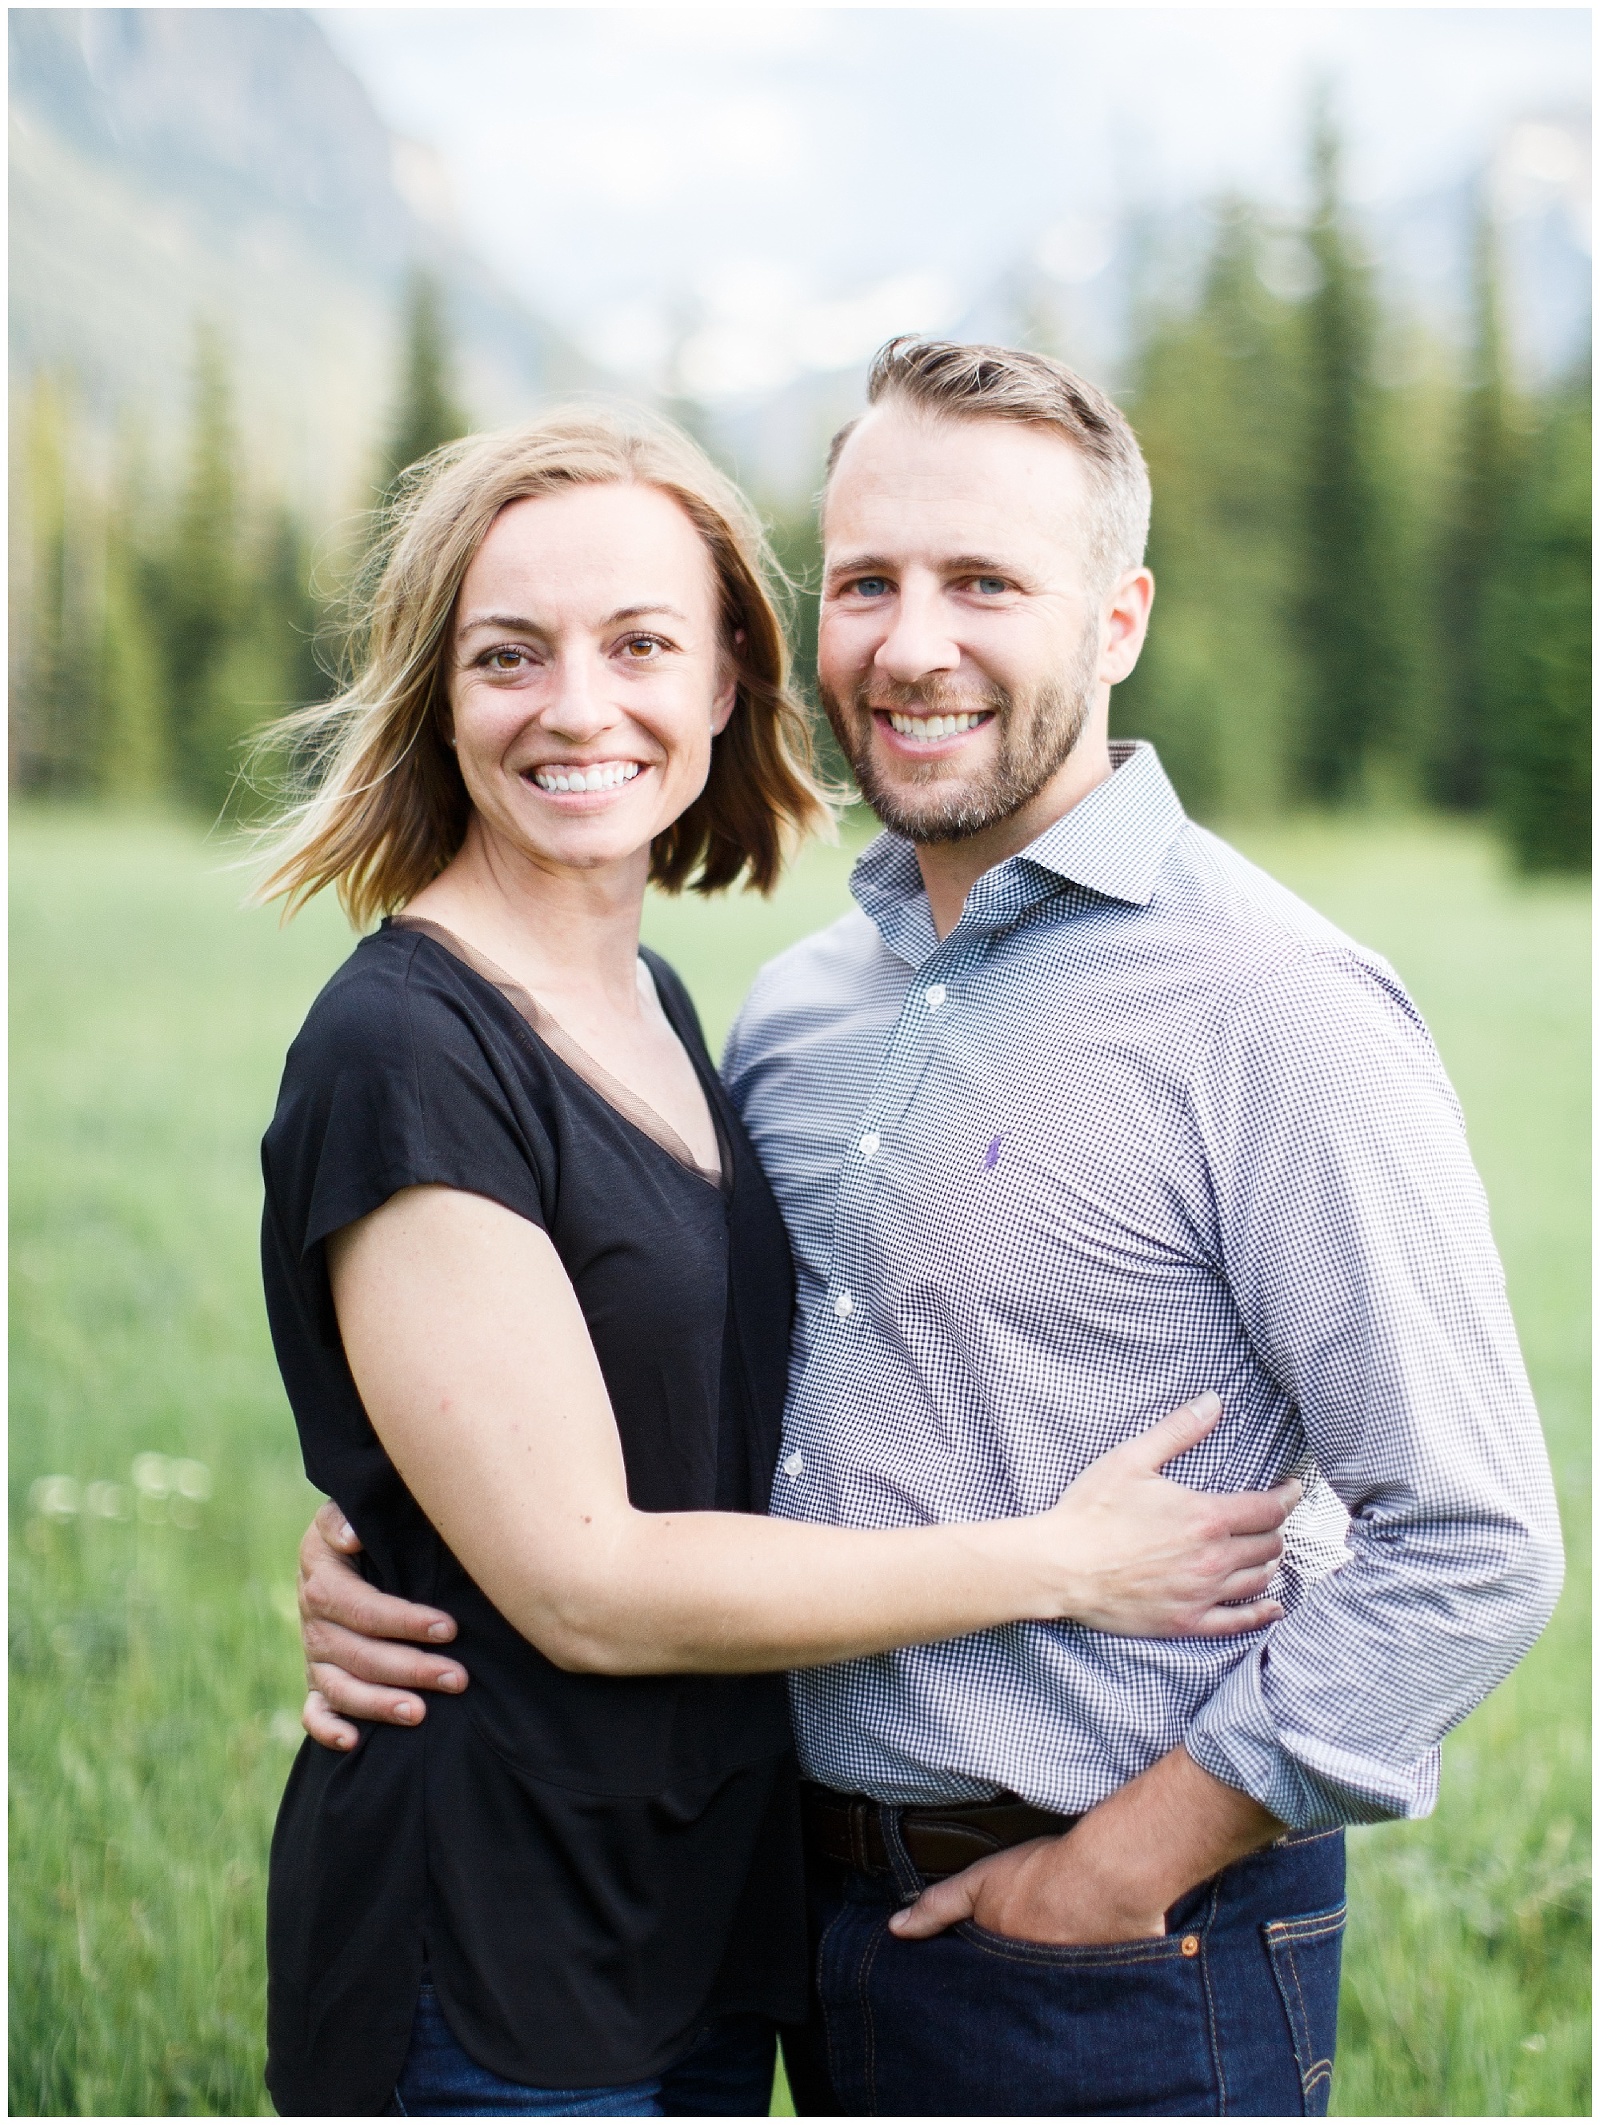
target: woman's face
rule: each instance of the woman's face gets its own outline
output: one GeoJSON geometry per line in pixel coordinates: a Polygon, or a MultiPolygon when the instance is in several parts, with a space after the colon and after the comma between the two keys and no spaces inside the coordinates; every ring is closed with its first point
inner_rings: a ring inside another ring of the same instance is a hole
{"type": "Polygon", "coordinates": [[[508,504],[494,522],[465,574],[456,609],[449,686],[457,758],[480,825],[490,836],[543,864],[593,870],[641,855],[701,792],[709,771],[712,739],[732,714],[736,686],[721,654],[715,574],[702,538],[678,504],[653,486],[609,483],[508,504]]]}

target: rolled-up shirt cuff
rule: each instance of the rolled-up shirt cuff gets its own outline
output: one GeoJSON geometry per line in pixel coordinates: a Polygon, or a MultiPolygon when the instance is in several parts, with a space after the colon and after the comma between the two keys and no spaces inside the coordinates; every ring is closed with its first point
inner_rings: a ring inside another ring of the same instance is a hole
{"type": "Polygon", "coordinates": [[[1200,1711],[1182,1744],[1193,1761],[1221,1782],[1248,1794],[1291,1830],[1306,1830],[1429,1815],[1437,1799],[1439,1751],[1433,1747],[1410,1765],[1381,1761],[1313,1737],[1294,1733],[1274,1719],[1266,1694],[1263,1669],[1271,1651],[1268,1645],[1238,1665],[1200,1711]]]}

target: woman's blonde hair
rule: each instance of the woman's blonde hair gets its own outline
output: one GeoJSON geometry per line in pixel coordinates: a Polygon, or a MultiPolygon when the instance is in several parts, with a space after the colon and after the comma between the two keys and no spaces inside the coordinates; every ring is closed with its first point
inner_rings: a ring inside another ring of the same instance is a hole
{"type": "Polygon", "coordinates": [[[460,850],[472,808],[448,738],[447,674],[455,606],[466,571],[497,515],[510,503],[583,485],[638,483],[656,488],[678,502],[705,542],[718,584],[723,657],[737,680],[736,708],[715,744],[705,790],[651,846],[650,878],[665,890],[721,891],[747,873],[750,887],[770,892],[791,843],[830,817],[828,799],[814,776],[809,718],[790,688],[788,644],[776,600],[784,583],[758,519],[744,496],[680,429],[643,412],[568,406],[506,431],[452,443],[411,468],[354,592],[349,681],[335,699],[282,718],[260,741],[264,751],[287,751],[298,792],[261,835],[269,871],[254,897],[285,900],[288,915],[331,884],[356,927],[403,906],[460,850]]]}

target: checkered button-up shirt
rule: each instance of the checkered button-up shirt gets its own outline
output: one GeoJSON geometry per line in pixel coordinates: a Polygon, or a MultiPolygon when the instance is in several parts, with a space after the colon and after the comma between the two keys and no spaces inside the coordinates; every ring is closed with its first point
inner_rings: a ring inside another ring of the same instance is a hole
{"type": "Polygon", "coordinates": [[[1393,971],[1184,815],[1154,753],[1119,746],[1115,774],[1024,851],[983,876],[949,937],[937,939],[912,847],[883,834],[855,866],[855,912],[765,968],[733,1032],[723,1067],[780,1200],[796,1254],[801,1293],[775,1513],[847,1526],[898,1526],[1029,1513],[1049,1506],[1090,1461],[1206,1388],[1222,1396],[1223,1422],[1168,1473],[1201,1489],[1263,1487],[1296,1473],[1308,1482],[1277,1591],[1288,1612],[1272,1629],[1222,1641],[1137,1639],[1036,1622],[796,1674],[791,1689],[802,1762],[812,1778],[895,1802],[982,1798],[1004,1788],[1063,1813],[1088,1808],[1175,1745],[1295,1828],[1426,1812],[1434,1800],[1439,1739],[1509,1671],[1550,1616],[1562,1557],[1550,1475],[1461,1114],[1424,1024],[1393,971]]]}

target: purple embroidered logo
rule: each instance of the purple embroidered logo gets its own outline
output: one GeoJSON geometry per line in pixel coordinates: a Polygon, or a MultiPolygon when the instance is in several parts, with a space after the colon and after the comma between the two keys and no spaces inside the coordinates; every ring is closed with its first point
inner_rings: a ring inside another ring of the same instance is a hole
{"type": "Polygon", "coordinates": [[[999,1163],[1003,1139],[1002,1135],[996,1135],[991,1141],[984,1156],[983,1164],[986,1171],[993,1172],[999,1163]]]}

